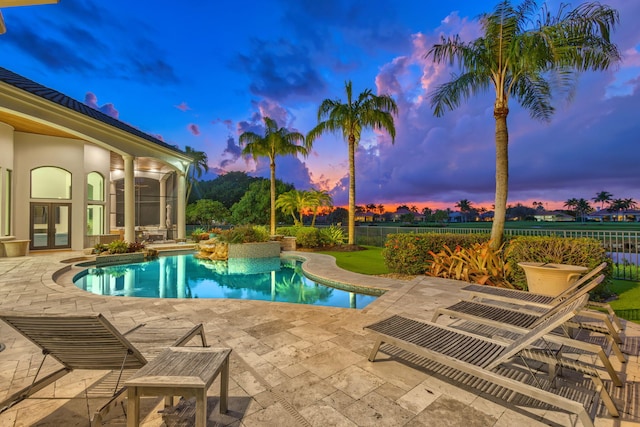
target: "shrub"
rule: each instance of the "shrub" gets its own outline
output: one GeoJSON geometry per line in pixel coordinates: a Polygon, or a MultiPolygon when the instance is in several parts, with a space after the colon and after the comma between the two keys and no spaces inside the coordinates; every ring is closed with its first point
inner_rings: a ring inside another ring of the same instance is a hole
{"type": "Polygon", "coordinates": [[[281,235],[289,237],[297,237],[298,231],[303,227],[299,226],[289,226],[285,227],[279,227],[275,230],[277,235],[281,235]]]}
{"type": "Polygon", "coordinates": [[[222,242],[231,243],[241,243],[264,242],[269,241],[269,233],[265,226],[245,225],[240,225],[231,229],[222,231],[218,234],[218,240],[222,242]]]}
{"type": "MultiPolygon", "coordinates": [[[[601,241],[591,238],[569,238],[550,236],[520,236],[511,239],[506,255],[506,260],[510,268],[506,279],[519,289],[527,289],[525,271],[516,264],[520,262],[541,262],[576,265],[582,266],[592,269],[605,261],[610,265],[605,271],[606,276],[610,276],[612,260],[607,256],[601,241]]],[[[596,295],[603,296],[608,292],[607,285],[599,285],[596,291],[596,295]]]]}
{"type": "Polygon", "coordinates": [[[314,227],[301,227],[298,231],[296,238],[296,243],[302,247],[313,248],[320,246],[320,234],[318,229],[314,227]]]}
{"type": "Polygon", "coordinates": [[[108,244],[98,243],[94,246],[92,253],[96,254],[100,254],[104,252],[108,251],[108,244]]]}
{"type": "Polygon", "coordinates": [[[498,250],[493,250],[490,246],[490,242],[475,243],[469,248],[456,247],[453,251],[447,245],[438,253],[429,252],[433,259],[426,274],[430,276],[447,278],[486,285],[514,288],[505,279],[509,268],[504,259],[503,252],[504,245],[498,250]]]}
{"type": "Polygon", "coordinates": [[[107,245],[108,247],[108,252],[111,254],[119,254],[128,253],[129,243],[123,240],[116,240],[112,242],[111,242],[107,245]]]}
{"type": "Polygon", "coordinates": [[[132,242],[128,244],[127,252],[131,253],[135,252],[139,252],[144,250],[145,246],[143,243],[137,242],[132,242]]]}
{"type": "Polygon", "coordinates": [[[387,267],[391,272],[405,274],[424,274],[433,259],[429,252],[437,253],[443,250],[445,245],[449,247],[469,247],[475,243],[480,243],[488,241],[490,236],[487,234],[465,234],[443,233],[402,233],[400,234],[389,234],[385,243],[385,247],[382,252],[387,267]]]}
{"type": "Polygon", "coordinates": [[[209,238],[209,234],[205,229],[201,228],[195,228],[191,233],[191,237],[193,241],[197,243],[201,240],[206,240],[209,238]]]}
{"type": "Polygon", "coordinates": [[[332,226],[319,229],[319,239],[321,245],[341,245],[345,243],[346,237],[343,228],[333,225],[332,226]]]}

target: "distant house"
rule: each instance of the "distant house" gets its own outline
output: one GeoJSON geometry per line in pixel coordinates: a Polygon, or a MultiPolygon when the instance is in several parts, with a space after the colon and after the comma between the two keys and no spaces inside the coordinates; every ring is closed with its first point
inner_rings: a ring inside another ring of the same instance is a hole
{"type": "Polygon", "coordinates": [[[575,218],[561,211],[537,211],[534,215],[535,220],[541,222],[571,222],[575,221],[575,218]]]}
{"type": "Polygon", "coordinates": [[[587,219],[590,220],[600,222],[640,222],[640,210],[612,211],[606,210],[608,209],[604,209],[592,213],[587,216],[587,219]]]}
{"type": "Polygon", "coordinates": [[[448,222],[453,223],[460,223],[464,221],[464,218],[461,212],[455,211],[453,212],[449,212],[448,217],[448,222]]]}
{"type": "Polygon", "coordinates": [[[396,212],[392,213],[391,216],[391,220],[395,222],[401,221],[401,219],[404,215],[411,214],[413,217],[413,222],[424,222],[425,218],[423,214],[410,211],[411,210],[404,208],[400,208],[402,209],[397,209],[396,212]]]}
{"type": "Polygon", "coordinates": [[[375,214],[371,212],[356,212],[355,215],[355,221],[358,222],[363,222],[367,223],[376,221],[375,220],[376,214],[375,214]]]}

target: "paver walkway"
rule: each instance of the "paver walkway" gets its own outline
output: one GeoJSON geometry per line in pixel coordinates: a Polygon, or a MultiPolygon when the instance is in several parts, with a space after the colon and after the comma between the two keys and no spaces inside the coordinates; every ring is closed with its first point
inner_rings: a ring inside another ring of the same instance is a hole
{"type": "MultiPolygon", "coordinates": [[[[447,380],[438,374],[405,361],[383,359],[372,364],[366,359],[374,341],[362,327],[394,313],[429,321],[435,307],[455,303],[460,297],[461,282],[424,277],[406,281],[359,275],[338,269],[331,257],[317,254],[299,253],[308,260],[304,268],[315,275],[337,281],[389,289],[387,293],[363,310],[358,310],[255,301],[203,299],[151,299],[91,295],[74,287],[70,280],[80,269],[60,262],[82,254],[67,252],[16,258],[0,258],[0,311],[48,313],[102,313],[122,331],[140,323],[171,328],[203,323],[209,345],[232,347],[228,414],[219,415],[217,408],[219,386],[215,382],[209,391],[208,425],[257,426],[495,426],[577,425],[575,418],[564,413],[502,404],[487,395],[447,380]]],[[[0,415],[0,426],[57,426],[88,425],[88,412],[97,404],[84,391],[104,377],[105,371],[71,373],[31,398],[17,404],[0,415]]],[[[28,384],[41,360],[39,349],[0,321],[0,341],[7,346],[0,354],[0,399],[28,384]]],[[[596,426],[640,426],[638,415],[640,374],[637,352],[640,328],[635,325],[628,327],[627,341],[635,345],[635,353],[624,368],[627,382],[616,398],[623,412],[622,420],[615,420],[602,413],[596,420],[596,426]]],[[[160,399],[147,398],[142,409],[143,426],[188,425],[194,420],[192,402],[182,402],[169,413],[157,413],[163,404],[160,399]]],[[[124,425],[126,420],[123,406],[111,411],[104,425],[124,425]]],[[[53,362],[45,365],[45,371],[57,368],[53,362]]]]}

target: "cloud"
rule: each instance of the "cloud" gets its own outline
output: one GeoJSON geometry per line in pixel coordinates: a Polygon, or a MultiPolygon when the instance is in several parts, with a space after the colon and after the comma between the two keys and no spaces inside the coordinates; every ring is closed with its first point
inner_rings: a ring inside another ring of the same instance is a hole
{"type": "Polygon", "coordinates": [[[184,112],[185,112],[192,109],[187,105],[187,103],[183,101],[179,104],[174,106],[176,108],[184,112]]]}
{"type": "Polygon", "coordinates": [[[236,144],[235,139],[231,136],[229,136],[226,141],[226,147],[223,151],[222,155],[223,159],[220,163],[220,169],[224,170],[229,167],[237,161],[241,156],[242,150],[240,146],[236,144]]]}
{"type": "Polygon", "coordinates": [[[199,136],[201,132],[199,126],[196,124],[190,123],[187,127],[187,128],[190,132],[192,134],[195,136],[199,136]]]}
{"type": "Polygon", "coordinates": [[[144,37],[150,29],[145,23],[126,16],[117,16],[108,8],[101,7],[92,2],[74,1],[64,7],[37,7],[30,15],[16,14],[11,16],[11,30],[3,36],[3,44],[14,48],[33,60],[50,70],[128,80],[136,79],[155,84],[175,83],[179,81],[163,50],[152,37],[144,37]]]}
{"type": "Polygon", "coordinates": [[[249,89],[252,94],[281,102],[293,99],[309,99],[314,94],[324,89],[326,83],[314,65],[307,48],[292,43],[288,40],[282,38],[275,41],[268,41],[255,38],[251,43],[251,47],[248,53],[238,55],[233,66],[247,74],[251,80],[249,89]]]}
{"type": "Polygon", "coordinates": [[[113,104],[109,103],[99,106],[98,103],[97,96],[91,92],[86,92],[85,99],[84,103],[88,106],[105,114],[116,119],[120,118],[119,117],[119,112],[115,108],[113,104]]]}

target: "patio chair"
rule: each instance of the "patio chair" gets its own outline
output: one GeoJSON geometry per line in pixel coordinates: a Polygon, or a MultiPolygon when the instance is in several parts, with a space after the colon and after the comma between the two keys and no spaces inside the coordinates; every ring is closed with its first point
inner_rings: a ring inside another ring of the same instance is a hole
{"type": "MultiPolygon", "coordinates": [[[[569,297],[576,292],[590,280],[606,268],[608,264],[604,262],[599,265],[587,273],[557,296],[552,296],[534,293],[526,291],[474,284],[464,287],[463,290],[469,293],[470,299],[482,301],[499,301],[509,303],[541,308],[544,309],[557,304],[563,300],[569,297]]],[[[582,310],[580,314],[585,314],[585,317],[599,319],[605,322],[613,322],[612,329],[618,331],[624,330],[624,327],[619,318],[609,304],[589,301],[587,307],[606,310],[607,314],[603,314],[589,310],[582,310]],[[603,320],[603,319],[608,315],[609,319],[603,320]]]]}
{"type": "MultiPolygon", "coordinates": [[[[546,404],[576,414],[584,426],[593,426],[593,417],[598,405],[593,402],[591,414],[587,412],[584,402],[578,400],[577,393],[570,393],[571,398],[560,395],[526,382],[517,380],[502,369],[517,357],[527,360],[536,360],[556,366],[565,367],[590,377],[595,387],[593,398],[600,397],[612,416],[618,417],[619,413],[597,372],[592,366],[575,360],[565,359],[560,356],[549,358],[547,352],[529,347],[571,318],[587,303],[588,297],[584,296],[563,305],[559,310],[547,316],[532,329],[515,341],[507,343],[430,322],[421,322],[396,315],[364,328],[375,333],[377,339],[369,355],[369,361],[374,362],[381,345],[385,343],[429,360],[488,382],[492,387],[496,385],[546,404]]],[[[452,380],[462,381],[461,376],[454,373],[449,373],[452,380]]]]}
{"type": "MultiPolygon", "coordinates": [[[[0,318],[42,350],[43,358],[31,385],[13,394],[0,403],[0,412],[3,412],[15,404],[49,385],[73,370],[113,370],[118,373],[115,386],[109,392],[109,402],[104,405],[95,413],[90,422],[100,425],[102,417],[108,412],[111,404],[125,390],[123,386],[125,371],[136,370],[147,364],[147,360],[140,350],[124,336],[140,329],[146,324],[139,325],[124,333],[119,332],[103,315],[43,315],[21,314],[0,314],[0,318]],[[48,355],[61,364],[61,368],[39,379],[38,375],[48,355]]],[[[184,346],[193,338],[200,334],[203,348],[207,346],[203,325],[199,323],[167,346],[184,346]]],[[[155,335],[161,340],[175,332],[174,328],[163,328],[155,335]]],[[[145,337],[148,344],[153,338],[145,337]]]]}
{"type": "MultiPolygon", "coordinates": [[[[511,306],[509,308],[486,304],[473,301],[463,300],[448,307],[440,307],[436,309],[432,318],[432,322],[436,322],[440,316],[445,315],[455,319],[459,319],[496,328],[513,333],[522,334],[535,327],[549,316],[560,309],[568,303],[584,297],[588,298],[588,291],[596,286],[604,280],[604,275],[600,275],[581,288],[582,292],[578,292],[554,306],[548,308],[541,313],[534,313],[511,306]]],[[[575,317],[566,321],[561,330],[562,334],[551,333],[544,338],[550,342],[593,354],[598,357],[616,386],[623,385],[617,373],[611,364],[604,349],[601,345],[592,344],[582,340],[582,331],[586,330],[598,332],[603,334],[613,352],[621,363],[626,362],[626,358],[615,341],[606,328],[599,328],[574,321],[575,317]],[[569,334],[569,329],[578,330],[573,335],[569,334]]],[[[584,310],[579,310],[580,314],[584,310]]]]}

